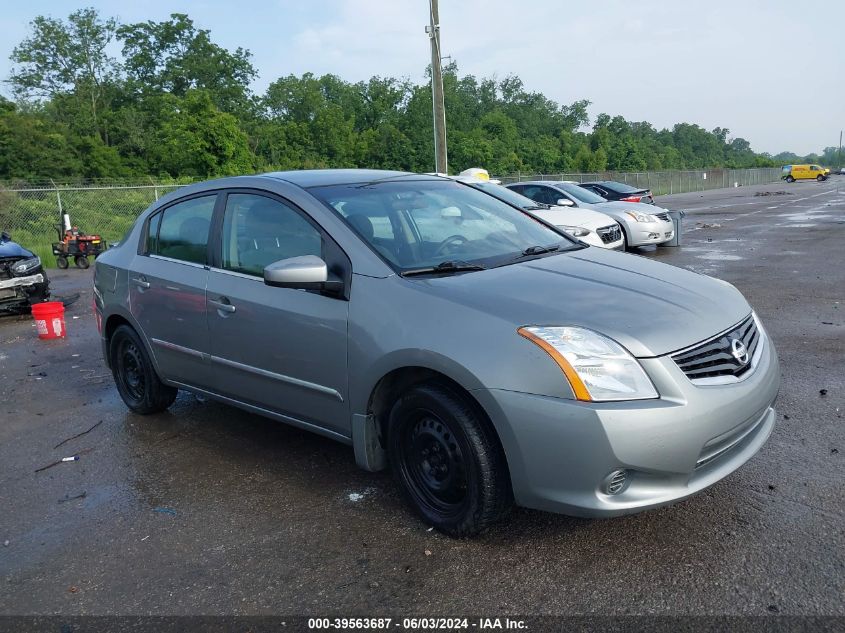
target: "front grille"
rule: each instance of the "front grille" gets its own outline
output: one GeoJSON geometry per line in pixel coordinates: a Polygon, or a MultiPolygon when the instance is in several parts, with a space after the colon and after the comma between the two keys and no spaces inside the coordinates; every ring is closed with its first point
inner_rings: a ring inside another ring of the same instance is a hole
{"type": "Polygon", "coordinates": [[[656,213],[652,214],[654,215],[658,218],[663,221],[669,221],[670,219],[669,214],[665,212],[659,212],[661,213],[656,213]]]}
{"type": "Polygon", "coordinates": [[[753,363],[751,362],[760,343],[760,334],[752,314],[745,319],[727,332],[688,349],[672,355],[672,358],[678,366],[693,382],[708,378],[730,377],[739,378],[751,370],[753,363]],[[747,357],[741,357],[745,362],[735,357],[735,348],[740,346],[733,341],[739,341],[745,349],[747,357]]]}
{"type": "Polygon", "coordinates": [[[621,240],[621,230],[618,224],[615,225],[598,228],[597,233],[602,240],[602,242],[606,244],[615,242],[621,240]]]}

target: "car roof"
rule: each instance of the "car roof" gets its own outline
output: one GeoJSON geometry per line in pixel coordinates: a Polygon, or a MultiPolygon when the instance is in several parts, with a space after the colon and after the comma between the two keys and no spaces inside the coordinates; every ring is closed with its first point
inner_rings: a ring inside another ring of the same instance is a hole
{"type": "Polygon", "coordinates": [[[553,186],[565,183],[567,181],[555,181],[544,180],[540,181],[524,181],[509,183],[504,186],[517,185],[542,185],[553,186]]]}
{"type": "Polygon", "coordinates": [[[286,181],[304,188],[346,184],[368,183],[388,178],[394,178],[406,176],[424,180],[443,180],[442,177],[432,175],[416,174],[411,172],[368,169],[320,169],[316,170],[299,170],[272,172],[261,175],[286,181]]]}

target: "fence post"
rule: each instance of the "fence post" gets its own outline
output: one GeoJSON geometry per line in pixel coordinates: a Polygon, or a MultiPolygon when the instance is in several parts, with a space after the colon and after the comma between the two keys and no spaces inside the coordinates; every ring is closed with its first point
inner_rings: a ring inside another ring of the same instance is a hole
{"type": "Polygon", "coordinates": [[[65,217],[63,209],[61,197],[60,190],[57,184],[51,179],[50,181],[55,189],[57,198],[57,203],[61,228],[61,234],[64,234],[64,231],[70,228],[65,221],[65,217]]]}

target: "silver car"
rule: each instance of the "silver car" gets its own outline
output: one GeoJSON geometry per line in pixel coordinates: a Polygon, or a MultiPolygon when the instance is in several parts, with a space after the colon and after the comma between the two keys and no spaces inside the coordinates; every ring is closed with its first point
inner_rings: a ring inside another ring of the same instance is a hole
{"type": "Polygon", "coordinates": [[[510,184],[506,186],[537,202],[552,204],[563,204],[567,201],[577,207],[601,212],[611,217],[619,223],[622,228],[626,248],[660,244],[669,240],[674,236],[674,225],[667,210],[650,204],[607,200],[597,194],[574,183],[563,181],[530,181],[510,184]],[[553,203],[546,202],[554,199],[553,203]]]}
{"type": "Polygon", "coordinates": [[[508,204],[463,183],[441,177],[368,170],[324,170],[227,178],[189,186],[168,195],[143,212],[123,242],[96,259],[95,306],[103,353],[123,400],[134,413],[151,414],[168,408],[182,388],[352,445],[357,463],[368,471],[389,468],[410,504],[428,524],[456,537],[475,534],[506,514],[512,504],[588,517],[614,516],[672,503],[715,483],[755,455],[773,430],[779,374],[776,352],[761,323],[741,294],[731,284],[657,262],[589,246],[508,204]]]}

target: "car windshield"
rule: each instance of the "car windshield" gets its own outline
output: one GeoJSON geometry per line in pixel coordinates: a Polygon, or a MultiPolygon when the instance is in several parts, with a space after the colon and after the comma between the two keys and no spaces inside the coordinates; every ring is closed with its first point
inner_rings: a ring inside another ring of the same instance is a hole
{"type": "Polygon", "coordinates": [[[575,198],[580,202],[588,204],[597,204],[607,202],[607,199],[579,186],[575,184],[563,183],[558,183],[555,186],[575,198]]]}
{"type": "Polygon", "coordinates": [[[468,184],[492,195],[508,203],[523,209],[539,209],[538,203],[531,199],[503,186],[497,184],[486,182],[473,182],[468,184]]]}
{"type": "Polygon", "coordinates": [[[308,191],[342,217],[367,243],[399,272],[405,274],[431,269],[432,274],[498,266],[545,254],[583,248],[581,244],[550,228],[541,222],[503,202],[470,186],[449,180],[408,179],[316,187],[308,191]]]}

